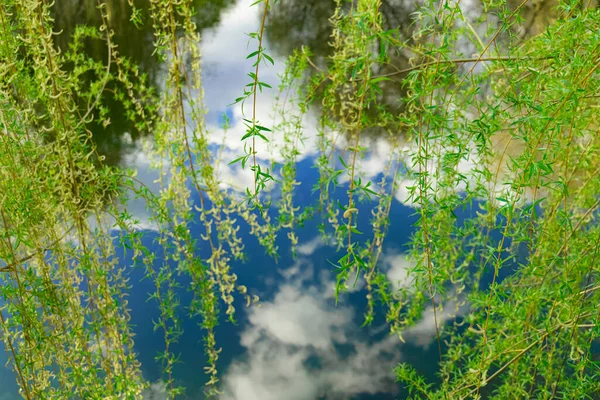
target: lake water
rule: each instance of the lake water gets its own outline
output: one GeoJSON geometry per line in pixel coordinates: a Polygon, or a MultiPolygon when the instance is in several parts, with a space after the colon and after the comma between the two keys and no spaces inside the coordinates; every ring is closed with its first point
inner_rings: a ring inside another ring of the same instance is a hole
{"type": "MultiPolygon", "coordinates": [[[[298,230],[299,241],[297,258],[293,259],[288,239],[283,235],[277,240],[280,256],[277,263],[268,256],[255,238],[246,233],[242,235],[248,257],[245,263],[234,262],[232,268],[242,283],[261,298],[259,307],[244,308],[238,303],[237,326],[223,320],[217,330],[218,345],[224,348],[218,363],[224,394],[219,398],[234,400],[396,399],[404,396],[394,377],[393,369],[399,361],[407,361],[434,381],[438,356],[432,312],[425,313],[422,321],[405,333],[405,344],[390,333],[380,309],[372,326],[361,327],[366,306],[365,293],[360,283],[336,305],[334,297],[335,274],[332,264],[343,254],[321,237],[315,220],[298,230]]],[[[245,130],[239,106],[229,106],[242,92],[252,63],[244,58],[248,51],[246,33],[257,30],[260,8],[250,6],[252,0],[228,1],[198,1],[202,34],[203,73],[207,114],[206,121],[215,148],[223,142],[222,115],[228,115],[232,126],[225,140],[223,160],[232,160],[244,152],[239,138],[245,130]]],[[[275,87],[291,50],[302,43],[312,45],[317,64],[327,56],[328,17],[333,9],[333,1],[292,1],[279,11],[267,35],[267,47],[275,60],[275,66],[261,70],[263,80],[275,87]]],[[[153,320],[158,320],[158,310],[154,302],[147,302],[148,294],[154,291],[152,282],[141,279],[143,271],[132,269],[130,273],[133,286],[129,297],[136,347],[146,380],[154,383],[147,399],[163,399],[160,368],[154,358],[164,345],[162,333],[153,331],[153,320]]],[[[410,264],[405,255],[416,218],[414,208],[404,202],[406,189],[397,193],[391,209],[389,231],[379,265],[392,281],[399,284],[410,264]]],[[[120,124],[116,110],[113,127],[95,137],[102,153],[107,154],[109,162],[137,169],[139,179],[156,191],[156,172],[150,170],[148,158],[142,149],[143,135],[132,135],[125,123],[120,124]]],[[[182,307],[184,334],[172,351],[181,353],[181,362],[173,374],[184,387],[188,399],[202,399],[205,380],[202,333],[197,320],[190,320],[182,307]]],[[[314,168],[317,115],[305,121],[307,141],[298,163],[298,181],[303,183],[296,189],[296,202],[301,206],[312,204],[317,198],[311,188],[318,180],[318,170],[314,168]]],[[[164,71],[151,60],[151,40],[147,32],[125,29],[116,36],[123,52],[143,65],[152,79],[159,83],[164,71]]],[[[369,152],[358,166],[363,176],[377,183],[384,169],[389,145],[384,138],[374,136],[368,140],[369,152]]],[[[253,173],[238,166],[222,166],[223,187],[230,191],[250,186],[253,173]]],[[[146,233],[145,242],[151,247],[154,233],[143,203],[133,200],[131,210],[146,233]]],[[[4,368],[0,374],[0,400],[18,398],[13,372],[4,368]]],[[[270,121],[274,93],[265,92],[259,99],[259,121],[270,121]]],[[[85,17],[76,13],[75,2],[65,2],[58,23],[85,17]],[[64,14],[69,10],[73,11],[71,18],[64,14]]],[[[399,8],[390,7],[388,22],[400,25],[406,18],[399,8]]],[[[369,227],[370,204],[360,206],[359,226],[369,227]]],[[[182,304],[189,304],[192,295],[185,290],[187,282],[181,278],[182,289],[179,293],[182,304]]],[[[448,321],[453,315],[446,311],[440,318],[448,321]]],[[[199,236],[203,228],[199,225],[193,235],[199,236]]],[[[119,254],[126,264],[130,255],[119,254]]],[[[117,8],[115,18],[124,19],[117,8]]],[[[198,249],[200,255],[207,256],[203,249],[198,249]]]]}
{"type": "MultiPolygon", "coordinates": [[[[260,307],[238,308],[238,326],[223,322],[217,329],[217,339],[223,348],[219,363],[222,379],[223,399],[248,400],[288,399],[293,400],[334,399],[398,399],[399,388],[394,382],[393,367],[401,360],[411,360],[431,377],[436,368],[437,348],[433,343],[435,332],[433,321],[427,318],[407,335],[404,346],[396,336],[390,335],[381,313],[372,326],[361,329],[366,305],[365,294],[360,288],[335,305],[333,267],[328,261],[336,261],[342,255],[320,237],[316,222],[310,222],[298,232],[299,240],[297,259],[292,258],[288,239],[283,234],[277,241],[280,257],[277,263],[267,255],[256,239],[246,233],[243,238],[248,254],[248,261],[231,266],[239,279],[261,298],[260,307]]],[[[214,131],[214,146],[220,145],[223,139],[220,127],[221,115],[225,114],[232,120],[223,155],[224,160],[232,160],[244,151],[239,138],[245,132],[240,108],[228,106],[247,82],[246,72],[251,70],[251,64],[243,55],[247,53],[245,33],[256,30],[260,8],[249,8],[251,1],[240,1],[225,10],[217,27],[203,31],[202,51],[206,108],[210,111],[205,119],[209,129],[214,131]]],[[[163,346],[160,332],[153,334],[151,317],[158,317],[148,313],[144,293],[152,291],[151,283],[144,281],[145,290],[139,286],[131,298],[132,322],[136,327],[136,343],[147,380],[158,381],[161,371],[152,359],[163,346]]],[[[180,378],[190,399],[202,398],[204,361],[197,321],[186,320],[183,327],[185,332],[176,349],[182,352],[182,364],[177,367],[174,375],[180,378]]],[[[390,277],[400,277],[408,264],[403,254],[415,221],[414,210],[398,202],[392,207],[390,232],[382,261],[390,277]]],[[[297,188],[296,200],[301,207],[318,201],[311,188],[319,179],[315,166],[316,116],[305,134],[309,137],[298,165],[298,181],[303,183],[297,188]]],[[[362,165],[362,171],[377,181],[386,161],[386,142],[375,140],[381,149],[370,154],[362,165]]],[[[285,65],[286,46],[276,46],[267,41],[267,49],[274,48],[275,66],[261,71],[263,79],[274,86],[285,65]]],[[[253,175],[237,166],[223,166],[222,180],[232,188],[249,187],[253,175]]],[[[273,97],[267,93],[259,98],[259,121],[270,121],[273,97]]],[[[140,176],[146,183],[153,180],[151,176],[144,176],[144,155],[134,152],[126,157],[128,165],[137,165],[140,176]]],[[[182,304],[191,296],[182,290],[182,304]]],[[[362,224],[368,224],[366,208],[362,224]]]]}

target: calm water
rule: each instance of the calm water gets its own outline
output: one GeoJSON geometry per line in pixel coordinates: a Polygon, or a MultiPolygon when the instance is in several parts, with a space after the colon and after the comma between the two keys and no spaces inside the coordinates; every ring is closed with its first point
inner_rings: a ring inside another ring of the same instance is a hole
{"type": "MultiPolygon", "coordinates": [[[[260,308],[239,309],[237,327],[225,321],[218,327],[217,336],[223,352],[219,362],[225,399],[235,400],[379,399],[403,398],[394,380],[393,367],[401,360],[414,360],[423,372],[434,373],[437,348],[431,345],[434,332],[433,322],[427,318],[407,336],[407,345],[402,345],[398,338],[390,335],[382,316],[371,327],[361,328],[365,306],[365,295],[359,288],[336,305],[333,297],[334,277],[329,260],[336,261],[341,255],[320,238],[315,221],[298,232],[300,240],[297,259],[293,260],[287,238],[282,234],[277,243],[281,257],[277,264],[266,254],[254,237],[244,236],[248,257],[247,262],[233,264],[237,277],[262,298],[260,308]]],[[[232,159],[244,151],[239,139],[245,130],[240,109],[228,106],[247,82],[246,72],[251,70],[251,63],[245,60],[247,39],[244,34],[256,30],[259,8],[249,8],[250,1],[240,1],[223,11],[218,27],[204,30],[202,47],[205,94],[205,103],[209,111],[206,122],[213,134],[214,146],[221,145],[223,138],[220,127],[221,115],[227,114],[233,126],[225,140],[224,160],[232,159]]],[[[131,298],[132,323],[136,325],[136,343],[146,378],[157,382],[161,372],[152,359],[163,346],[160,333],[153,334],[151,316],[146,311],[145,293],[152,291],[150,283],[143,281],[131,298]]],[[[197,322],[188,320],[184,324],[185,333],[177,347],[184,354],[175,374],[187,388],[190,399],[202,399],[204,361],[197,322]]],[[[390,277],[400,277],[408,264],[402,255],[411,232],[414,210],[397,202],[392,209],[390,233],[382,262],[390,277]]],[[[287,31],[271,31],[267,45],[275,59],[275,66],[260,72],[267,83],[276,84],[290,50],[303,42],[326,42],[326,36],[314,38],[302,36],[311,26],[298,26],[287,31]]],[[[313,203],[312,187],[318,178],[314,163],[314,146],[316,118],[306,121],[308,138],[298,168],[298,180],[303,184],[297,188],[296,199],[301,207],[313,203]]],[[[362,171],[376,181],[385,163],[386,142],[378,141],[379,150],[370,154],[362,165],[362,171]]],[[[247,185],[253,180],[250,171],[223,165],[222,179],[234,190],[247,185]]],[[[259,121],[271,121],[272,95],[259,97],[259,121]]],[[[127,164],[137,165],[144,181],[151,182],[154,176],[144,176],[144,156],[136,151],[125,157],[127,164]]],[[[369,213],[365,210],[361,224],[367,226],[369,213]]],[[[318,23],[327,26],[324,10],[318,23]]],[[[182,304],[191,297],[188,293],[182,292],[182,304]]],[[[284,26],[293,26],[294,19],[289,16],[284,26]]],[[[318,31],[327,36],[325,27],[318,31]]],[[[198,227],[198,236],[204,228],[198,227]]],[[[321,55],[326,57],[325,46],[321,55]]]]}
{"type": "MultiPolygon", "coordinates": [[[[221,399],[242,400],[391,399],[403,397],[392,370],[399,361],[408,361],[430,378],[434,378],[437,359],[437,346],[433,345],[435,329],[431,313],[426,313],[422,322],[407,332],[405,345],[389,333],[380,311],[373,326],[361,328],[365,306],[365,294],[360,284],[336,306],[333,298],[334,276],[330,262],[339,259],[341,253],[320,238],[315,221],[298,231],[300,241],[297,258],[293,260],[286,235],[277,240],[281,258],[277,264],[267,256],[254,237],[243,236],[248,258],[246,263],[234,263],[232,267],[240,281],[261,297],[261,306],[245,309],[238,303],[237,326],[224,321],[217,329],[218,344],[224,348],[219,363],[224,393],[221,399]]],[[[244,152],[239,139],[245,130],[240,108],[227,106],[242,92],[252,63],[245,61],[247,38],[244,34],[256,30],[259,22],[259,7],[250,8],[251,0],[236,1],[199,1],[199,24],[202,28],[202,44],[205,103],[209,111],[206,122],[215,146],[222,144],[221,115],[226,114],[231,120],[232,127],[225,141],[224,160],[231,160],[244,152]]],[[[261,70],[262,79],[276,87],[278,74],[283,71],[285,59],[296,46],[307,43],[315,52],[315,62],[319,63],[327,56],[328,18],[333,9],[333,1],[318,0],[306,1],[297,0],[277,3],[267,37],[267,47],[275,60],[275,66],[261,70]]],[[[145,377],[151,382],[160,381],[160,369],[153,359],[164,346],[161,332],[154,333],[152,321],[158,318],[156,304],[145,302],[154,285],[147,280],[141,281],[142,271],[132,269],[130,304],[136,344],[145,377]]],[[[141,149],[142,134],[134,134],[114,109],[113,126],[107,131],[95,133],[95,141],[111,163],[138,168],[138,178],[154,189],[159,189],[153,182],[157,175],[149,169],[148,158],[141,149]]],[[[415,222],[414,209],[401,203],[407,192],[400,190],[391,209],[391,224],[380,265],[392,281],[401,280],[409,263],[403,255],[415,222]]],[[[201,399],[205,376],[203,372],[204,360],[199,322],[184,317],[184,334],[174,349],[183,355],[175,373],[190,399],[201,399]]],[[[316,116],[305,121],[307,141],[298,165],[298,179],[303,184],[297,188],[296,200],[302,207],[315,201],[311,188],[318,178],[314,165],[316,126],[316,116]]],[[[150,32],[123,29],[117,33],[122,52],[138,61],[158,84],[165,72],[151,60],[152,46],[150,32]]],[[[373,182],[378,182],[386,161],[387,141],[374,136],[369,145],[371,151],[360,164],[360,171],[373,182]]],[[[245,187],[252,179],[251,171],[224,165],[222,175],[225,187],[232,190],[245,187]]],[[[77,1],[62,3],[58,21],[68,28],[77,20],[86,21],[86,16],[74,8],[77,1]]],[[[16,398],[16,386],[12,371],[4,368],[0,374],[0,400],[16,398]]],[[[154,234],[143,203],[134,201],[130,210],[141,222],[141,227],[146,230],[146,244],[151,245],[154,234]]],[[[384,9],[388,25],[403,24],[407,14],[401,6],[384,9]]],[[[272,95],[259,96],[259,121],[271,121],[272,95]]],[[[362,205],[359,227],[369,227],[369,205],[362,205]]],[[[164,399],[160,385],[156,383],[147,399],[164,399]]],[[[186,305],[192,297],[187,291],[180,290],[181,302],[186,305]]],[[[89,48],[102,57],[102,49],[89,48]]],[[[199,248],[199,255],[206,256],[205,249],[199,248]]],[[[202,226],[196,226],[198,236],[203,230],[202,226]]],[[[126,263],[129,256],[120,254],[126,263]]]]}

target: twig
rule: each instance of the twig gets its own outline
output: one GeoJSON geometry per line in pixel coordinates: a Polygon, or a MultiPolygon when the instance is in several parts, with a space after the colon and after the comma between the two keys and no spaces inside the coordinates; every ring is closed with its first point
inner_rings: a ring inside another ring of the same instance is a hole
{"type": "Polygon", "coordinates": [[[308,63],[314,68],[318,71],[321,72],[322,72],[322,69],[318,67],[318,66],[313,63],[308,54],[306,51],[306,47],[302,47],[302,51],[304,54],[308,63]]]}
{"type": "MultiPolygon", "coordinates": [[[[0,273],[13,271],[15,267],[23,263],[24,262],[29,260],[34,257],[38,253],[28,254],[27,256],[12,263],[6,265],[0,268],[0,273]]],[[[65,232],[63,236],[58,239],[50,245],[42,249],[41,251],[47,251],[51,250],[61,241],[74,229],[74,225],[65,232]]]]}
{"type": "Polygon", "coordinates": [[[104,14],[100,12],[102,19],[106,26],[107,35],[106,37],[108,54],[107,61],[106,71],[102,86],[99,91],[93,103],[89,105],[87,110],[85,114],[81,118],[75,129],[76,129],[83,124],[85,124],[87,118],[92,111],[97,105],[105,89],[109,79],[110,75],[110,69],[112,62],[112,49],[111,34],[108,25],[105,21],[104,14]]]}
{"type": "Polygon", "coordinates": [[[423,68],[435,65],[444,64],[459,64],[472,62],[491,61],[503,61],[526,60],[545,60],[553,57],[519,57],[501,56],[496,57],[468,58],[461,59],[447,60],[436,60],[419,64],[415,66],[403,69],[398,69],[394,72],[386,74],[373,76],[373,78],[387,77],[407,73],[423,68]]]}

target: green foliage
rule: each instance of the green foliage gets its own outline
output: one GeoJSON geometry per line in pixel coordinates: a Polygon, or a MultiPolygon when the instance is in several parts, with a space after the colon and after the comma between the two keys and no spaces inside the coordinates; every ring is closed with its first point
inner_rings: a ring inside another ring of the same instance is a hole
{"type": "Polygon", "coordinates": [[[258,48],[247,55],[245,59],[255,59],[253,65],[254,71],[247,74],[252,81],[245,86],[243,95],[235,100],[234,104],[241,103],[242,107],[242,113],[244,113],[244,105],[246,100],[252,99],[252,119],[244,118],[246,128],[246,133],[241,140],[244,141],[251,138],[251,145],[244,144],[245,155],[237,158],[230,163],[232,164],[240,162],[244,169],[249,158],[252,158],[252,165],[250,168],[254,176],[254,187],[252,191],[247,188],[248,202],[252,204],[262,212],[265,211],[258,198],[259,193],[266,188],[267,182],[275,180],[269,169],[262,168],[257,160],[257,139],[268,143],[269,141],[265,135],[273,130],[261,125],[257,119],[257,98],[258,94],[263,92],[263,88],[273,89],[271,85],[259,79],[259,68],[261,64],[268,67],[268,64],[274,65],[274,61],[272,57],[267,54],[263,43],[266,18],[270,7],[269,0],[258,0],[252,3],[252,8],[263,3],[263,9],[261,23],[259,30],[255,32],[248,33],[250,40],[258,42],[258,48]]]}
{"type": "Polygon", "coordinates": [[[0,333],[24,399],[98,399],[141,398],[145,383],[135,352],[126,295],[129,287],[126,268],[116,255],[116,243],[133,254],[133,262],[155,286],[148,299],[160,311],[153,327],[163,335],[165,348],[158,356],[169,397],[183,395],[185,388],[177,386],[173,368],[181,356],[172,350],[182,334],[182,310],[198,320],[207,358],[207,395],[217,395],[219,349],[215,332],[222,309],[230,322],[235,322],[235,295],[251,306],[259,300],[231,271],[231,261],[245,259],[238,218],[245,222],[268,254],[277,259],[276,237],[284,230],[295,254],[299,230],[308,219],[317,219],[322,235],[336,244],[341,256],[331,264],[337,275],[335,297],[363,279],[367,290],[366,326],[382,306],[391,332],[400,336],[428,314],[433,316],[439,360],[437,382],[429,382],[405,362],[394,371],[412,398],[591,398],[600,391],[600,371],[589,352],[599,333],[599,146],[600,11],[576,1],[560,3],[551,15],[555,21],[533,36],[520,33],[522,26],[533,26],[525,2],[483,1],[481,17],[468,16],[457,2],[415,4],[410,27],[388,27],[381,0],[336,1],[331,23],[330,53],[323,68],[313,64],[311,49],[299,48],[288,59],[273,112],[276,122],[269,128],[257,120],[257,98],[273,88],[260,78],[262,69],[275,63],[265,47],[267,21],[276,1],[258,0],[252,7],[262,7],[259,29],[248,36],[256,46],[245,58],[254,60],[249,82],[235,103],[251,102],[252,112],[245,113],[244,154],[233,160],[221,160],[221,151],[210,150],[202,94],[200,39],[192,1],[151,0],[143,11],[130,1],[130,23],[153,30],[154,54],[164,65],[167,77],[159,93],[134,61],[118,53],[106,3],[97,1],[99,27],[77,26],[65,51],[56,48],[50,6],[41,0],[4,0],[0,5],[0,255],[0,333]],[[154,139],[148,147],[161,189],[156,195],[135,178],[135,172],[107,166],[92,139],[91,125],[107,128],[111,123],[108,95],[120,104],[128,121],[140,131],[151,131],[154,139]],[[414,206],[417,221],[408,257],[412,262],[403,287],[390,282],[379,264],[398,191],[406,193],[405,203],[414,206]],[[318,112],[316,155],[318,202],[302,208],[294,202],[298,162],[311,135],[306,126],[310,112],[318,112]],[[132,196],[143,198],[156,226],[161,258],[150,250],[127,207],[132,196]],[[252,170],[253,184],[242,199],[220,187],[219,171],[222,161],[252,170]],[[384,139],[389,148],[379,182],[373,182],[361,168],[372,135],[384,139]],[[192,304],[182,304],[177,294],[180,274],[189,277],[192,304]],[[106,61],[84,54],[85,41],[106,45],[106,61]],[[399,88],[394,107],[387,98],[393,85],[399,88]],[[272,154],[256,154],[260,142],[267,144],[272,154]],[[199,238],[190,233],[194,222],[203,226],[199,238]],[[204,259],[195,252],[200,246],[211,250],[204,259]],[[473,213],[459,220],[456,212],[467,208],[473,213]],[[272,203],[267,184],[281,195],[272,203]],[[370,224],[358,216],[371,210],[370,224]],[[336,198],[336,188],[345,190],[345,197],[336,198]],[[408,59],[408,65],[396,65],[397,59],[408,59]]]}

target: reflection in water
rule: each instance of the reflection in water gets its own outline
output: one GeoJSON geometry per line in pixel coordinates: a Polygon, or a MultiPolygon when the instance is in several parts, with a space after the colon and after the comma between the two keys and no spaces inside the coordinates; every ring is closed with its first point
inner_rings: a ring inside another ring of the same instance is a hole
{"type": "Polygon", "coordinates": [[[225,394],[224,399],[239,400],[255,400],[282,399],[299,400],[323,398],[331,399],[348,398],[360,393],[392,393],[396,391],[391,370],[400,359],[399,340],[394,336],[388,336],[378,341],[370,342],[356,322],[352,308],[333,304],[333,282],[325,279],[315,285],[313,268],[309,260],[300,258],[294,267],[285,271],[287,278],[278,287],[273,299],[250,311],[248,319],[249,323],[241,335],[241,342],[247,352],[246,358],[233,362],[223,377],[225,394]]]}
{"type": "MultiPolygon", "coordinates": [[[[275,279],[267,295],[262,308],[250,310],[247,324],[242,326],[241,337],[244,355],[234,357],[234,361],[225,369],[224,388],[227,399],[286,398],[296,393],[299,400],[312,400],[320,396],[348,398],[362,391],[370,392],[388,388],[392,394],[396,388],[389,383],[394,357],[401,357],[397,339],[389,337],[372,344],[359,336],[360,328],[354,321],[352,308],[333,308],[331,304],[331,290],[324,286],[306,286],[305,280],[296,276],[299,272],[288,276],[282,283],[275,279]],[[364,358],[365,365],[374,366],[372,372],[354,368],[359,356],[364,358]],[[352,355],[335,352],[341,347],[352,355]],[[361,382],[360,387],[351,386],[352,382],[361,382]]],[[[257,19],[256,9],[247,9],[248,4],[242,2],[223,15],[223,25],[205,37],[202,47],[206,87],[206,102],[210,110],[207,121],[213,145],[225,144],[222,161],[219,167],[223,188],[236,189],[241,192],[250,185],[252,177],[248,170],[241,169],[239,165],[230,166],[226,163],[243,152],[241,138],[245,133],[241,111],[227,106],[246,82],[245,72],[250,64],[237,55],[244,53],[243,33],[253,30],[257,19]],[[226,134],[219,126],[218,115],[225,112],[230,115],[232,125],[226,134]]],[[[362,144],[371,150],[359,162],[358,168],[365,179],[374,180],[383,169],[391,145],[384,137],[364,138],[362,144]]],[[[427,348],[432,342],[435,332],[431,309],[424,311],[424,319],[405,334],[405,340],[415,346],[427,348]]],[[[405,281],[406,270],[410,265],[405,256],[392,253],[382,260],[391,281],[399,286],[411,284],[405,281]]],[[[315,151],[317,116],[311,113],[304,123],[306,140],[299,157],[310,165],[315,151]]],[[[270,122],[273,100],[269,93],[259,96],[258,120],[270,122]]],[[[310,240],[300,244],[297,254],[308,257],[324,245],[320,240],[310,240]]],[[[276,65],[262,71],[266,81],[273,84],[284,62],[284,58],[276,58],[276,65]]],[[[401,148],[404,166],[410,170],[412,165],[411,156],[415,149],[414,144],[406,143],[401,148]]],[[[440,323],[451,320],[457,313],[455,304],[445,304],[439,316],[440,323]]],[[[415,183],[408,176],[399,187],[396,198],[406,204],[407,188],[415,183]]],[[[279,153],[261,145],[258,149],[259,156],[271,156],[280,161],[279,153]]],[[[460,173],[468,173],[480,160],[460,163],[460,173]]],[[[342,137],[335,145],[341,150],[348,146],[342,137]]],[[[272,142],[274,149],[281,145],[281,137],[275,136],[272,142]]],[[[309,180],[303,183],[300,190],[308,190],[313,182],[309,180]]],[[[432,160],[428,166],[433,171],[440,160],[432,160]]],[[[323,277],[321,281],[331,285],[330,277],[323,277]]],[[[226,348],[230,343],[222,343],[226,348]]]]}
{"type": "MultiPolygon", "coordinates": [[[[312,75],[324,70],[333,50],[331,44],[332,26],[330,19],[334,12],[336,4],[335,0],[315,1],[292,0],[276,4],[267,22],[266,36],[278,57],[289,57],[295,49],[305,46],[309,49],[313,63],[308,72],[312,75]]],[[[396,73],[409,67],[409,58],[415,56],[404,49],[386,46],[386,55],[389,59],[376,65],[374,75],[389,75],[388,80],[379,82],[377,86],[382,90],[378,99],[378,107],[369,108],[363,111],[370,119],[377,120],[377,113],[385,112],[391,115],[397,115],[405,110],[401,98],[406,94],[401,85],[402,79],[406,77],[406,73],[396,73]]],[[[405,41],[412,43],[411,14],[415,10],[416,5],[413,1],[395,0],[381,1],[380,11],[383,21],[383,26],[399,43],[405,41]]],[[[362,131],[361,136],[380,136],[386,133],[386,129],[376,128],[369,128],[362,131]]],[[[320,85],[317,93],[322,96],[325,85],[320,85]]],[[[320,108],[322,103],[315,99],[313,105],[320,108]]],[[[350,7],[350,1],[344,7],[350,7]]],[[[379,42],[376,46],[384,45],[379,42]]]]}
{"type": "MultiPolygon", "coordinates": [[[[280,56],[286,57],[292,54],[294,50],[302,46],[307,46],[314,55],[314,60],[318,66],[323,66],[327,57],[331,55],[330,37],[332,33],[332,27],[330,19],[335,9],[336,0],[289,0],[278,4],[272,8],[267,24],[266,36],[272,49],[280,56]]],[[[382,0],[380,10],[383,20],[383,27],[387,30],[401,29],[403,38],[410,38],[411,13],[416,10],[416,3],[412,1],[398,0],[382,0]]],[[[350,7],[349,2],[345,7],[350,7]]]]}
{"type": "MultiPolygon", "coordinates": [[[[363,310],[348,304],[335,307],[333,297],[333,283],[328,271],[320,271],[312,264],[316,253],[320,258],[335,258],[333,250],[318,237],[301,243],[297,250],[301,257],[275,281],[261,307],[249,309],[246,324],[240,327],[241,346],[246,354],[233,356],[234,361],[224,369],[223,381],[224,399],[238,400],[269,399],[310,400],[320,398],[349,398],[361,393],[396,393],[398,388],[394,385],[392,369],[403,356],[400,342],[396,336],[376,335],[370,338],[357,321],[356,312],[363,310]]],[[[252,63],[245,59],[245,33],[255,30],[259,8],[249,8],[250,0],[240,1],[232,8],[233,0],[198,1],[197,22],[202,29],[216,27],[213,31],[205,32],[202,46],[208,126],[213,145],[225,144],[219,169],[222,188],[244,191],[252,180],[252,173],[228,162],[244,152],[241,138],[245,133],[241,109],[228,106],[247,82],[246,72],[252,63]],[[224,113],[230,116],[232,126],[226,134],[220,127],[218,116],[224,113]]],[[[267,47],[276,50],[276,65],[262,71],[263,79],[275,86],[287,56],[299,45],[308,45],[314,54],[317,66],[323,65],[330,49],[326,39],[330,33],[329,17],[335,5],[333,1],[312,1],[290,0],[278,2],[269,21],[267,47]]],[[[138,178],[153,190],[158,190],[148,159],[140,148],[135,131],[119,113],[117,102],[108,101],[112,123],[108,128],[91,127],[101,152],[113,156],[109,163],[135,166],[139,172],[138,178]],[[134,150],[127,157],[122,155],[130,149],[134,150]]],[[[152,37],[149,21],[138,30],[128,23],[129,11],[127,1],[108,1],[112,27],[121,53],[137,62],[155,83],[160,79],[160,66],[152,56],[152,37]]],[[[56,38],[58,46],[65,48],[76,23],[98,24],[95,1],[72,1],[58,1],[54,9],[58,29],[65,30],[56,38]]],[[[385,137],[364,137],[361,144],[371,149],[358,163],[357,168],[365,179],[374,180],[383,170],[391,145],[385,137]]],[[[400,34],[410,38],[409,17],[413,4],[384,0],[381,5],[387,29],[401,27],[400,34]]],[[[381,260],[382,268],[395,287],[410,287],[411,283],[406,281],[407,269],[413,265],[405,255],[389,250],[381,260]]],[[[431,310],[425,310],[425,319],[405,333],[404,338],[417,347],[431,344],[435,329],[431,310]]],[[[305,141],[298,159],[312,164],[317,133],[317,115],[310,114],[304,122],[305,141]]],[[[385,83],[382,99],[394,113],[402,110],[398,100],[402,95],[398,85],[403,75],[399,73],[385,83]]],[[[271,92],[259,96],[259,120],[272,121],[273,98],[271,92]]],[[[258,147],[259,157],[281,160],[279,150],[283,138],[275,136],[270,146],[258,147]]],[[[408,67],[408,55],[399,53],[378,73],[385,74],[408,67]]],[[[130,202],[130,209],[140,221],[140,229],[153,229],[142,203],[130,202]]],[[[404,167],[410,172],[414,144],[406,143],[400,147],[404,167]]],[[[407,188],[416,182],[407,177],[397,189],[396,199],[408,206],[407,188]]],[[[439,317],[440,324],[461,313],[454,304],[446,304],[439,317]]],[[[89,42],[87,49],[95,59],[106,59],[103,43],[89,42]]],[[[164,385],[155,382],[146,394],[146,399],[164,399],[164,385]]],[[[459,164],[459,172],[468,173],[481,159],[459,164]]],[[[149,351],[154,346],[138,341],[138,352],[149,351]]],[[[344,150],[348,144],[343,137],[336,142],[337,149],[344,150]]],[[[501,157],[490,160],[504,170],[505,160],[501,157]]],[[[308,191],[313,182],[305,181],[300,189],[308,191]]],[[[429,166],[432,172],[439,160],[432,160],[429,166]]],[[[147,9],[147,2],[138,1],[137,6],[147,9]]],[[[497,147],[504,147],[499,137],[497,147]]],[[[136,297],[147,295],[133,292],[136,297]]]]}
{"type": "MultiPolygon", "coordinates": [[[[522,24],[516,24],[513,28],[521,38],[526,38],[538,35],[544,32],[547,26],[555,22],[560,16],[560,12],[558,8],[560,2],[557,0],[543,0],[524,2],[520,0],[508,0],[507,3],[512,10],[518,9],[523,19],[522,24]]],[[[582,8],[597,8],[599,4],[597,0],[586,0],[577,4],[575,7],[582,8]]]]}
{"type": "MultiPolygon", "coordinates": [[[[133,1],[135,8],[139,10],[140,23],[136,26],[130,22],[132,15],[132,9],[129,4],[129,0],[104,0],[105,8],[108,14],[108,26],[115,32],[114,41],[118,46],[120,54],[129,58],[140,67],[141,71],[149,75],[151,82],[159,83],[160,66],[155,56],[153,30],[150,13],[151,1],[147,0],[137,0],[133,1]]],[[[99,3],[95,0],[62,0],[55,2],[51,10],[55,23],[55,30],[61,33],[54,38],[56,44],[63,50],[67,49],[77,25],[99,26],[101,22],[100,15],[97,9],[99,3]]],[[[200,31],[217,26],[221,21],[221,14],[236,1],[233,0],[192,0],[192,4],[198,12],[195,15],[195,21],[200,31]]],[[[87,41],[86,46],[87,53],[97,59],[105,60],[107,55],[106,43],[87,41]]]]}
{"type": "Polygon", "coordinates": [[[416,263],[410,260],[406,255],[398,253],[390,253],[383,256],[381,261],[387,270],[387,278],[396,290],[402,287],[409,288],[411,287],[411,283],[408,279],[408,270],[412,267],[414,267],[416,263]]]}
{"type": "MultiPolygon", "coordinates": [[[[103,0],[108,17],[108,27],[114,32],[113,41],[118,47],[118,53],[139,67],[141,73],[146,75],[149,83],[161,88],[164,72],[155,54],[153,31],[150,10],[151,2],[147,0],[134,0],[135,7],[140,10],[139,18],[141,22],[137,27],[131,22],[132,10],[127,0],[103,0]]],[[[109,165],[117,165],[123,161],[123,156],[135,149],[134,144],[141,136],[151,134],[145,129],[141,130],[133,124],[127,116],[122,101],[113,96],[115,83],[110,82],[105,89],[102,97],[103,105],[107,109],[111,124],[106,126],[94,121],[86,126],[91,132],[99,153],[106,157],[105,162],[109,165]]],[[[64,52],[69,50],[77,26],[84,25],[96,27],[100,26],[101,20],[97,0],[62,0],[55,2],[51,10],[55,23],[55,31],[61,33],[54,36],[55,44],[64,52]]],[[[195,21],[201,33],[220,24],[221,14],[234,3],[234,0],[192,0],[196,10],[195,21]]],[[[86,55],[105,64],[108,58],[106,40],[85,39],[84,43],[86,55]]],[[[84,78],[83,86],[88,87],[95,82],[99,81],[104,77],[89,73],[84,78]]],[[[88,104],[86,99],[79,99],[81,109],[85,110],[88,104]]],[[[111,70],[115,73],[115,65],[111,65],[111,70]]]]}
{"type": "Polygon", "coordinates": [[[333,14],[336,4],[334,0],[293,0],[278,3],[277,7],[273,7],[270,17],[267,21],[266,37],[275,54],[281,57],[286,57],[292,54],[294,50],[302,46],[307,46],[315,56],[314,61],[320,66],[324,65],[326,57],[331,54],[331,48],[329,44],[329,39],[332,33],[332,27],[329,19],[333,14]]]}

